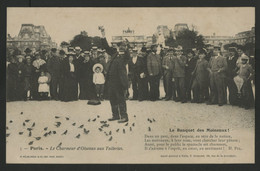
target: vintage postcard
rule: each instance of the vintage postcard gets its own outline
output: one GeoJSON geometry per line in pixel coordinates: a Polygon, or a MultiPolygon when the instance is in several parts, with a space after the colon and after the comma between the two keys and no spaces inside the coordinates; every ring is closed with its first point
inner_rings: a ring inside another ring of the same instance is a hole
{"type": "Polygon", "coordinates": [[[6,163],[60,163],[83,164],[156,163],[160,164],[201,163],[255,163],[255,7],[210,7],[198,8],[185,7],[131,8],[123,7],[115,8],[93,7],[75,8],[41,8],[7,7],[6,64],[6,163]]]}

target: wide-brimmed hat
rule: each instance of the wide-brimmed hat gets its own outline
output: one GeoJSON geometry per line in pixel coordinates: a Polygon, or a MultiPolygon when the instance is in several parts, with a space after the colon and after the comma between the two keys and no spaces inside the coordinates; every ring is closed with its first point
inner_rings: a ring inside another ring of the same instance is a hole
{"type": "Polygon", "coordinates": [[[84,54],[88,54],[89,56],[90,52],[91,51],[84,51],[84,54]]]}
{"type": "Polygon", "coordinates": [[[93,67],[93,71],[94,73],[97,67],[98,69],[98,66],[101,70],[102,73],[103,71],[103,66],[99,63],[98,63],[94,65],[93,67]]]}
{"type": "Polygon", "coordinates": [[[94,46],[90,49],[95,50],[99,49],[96,47],[98,46],[94,46]]]}
{"type": "Polygon", "coordinates": [[[249,57],[247,55],[243,54],[241,56],[241,60],[249,60],[249,57]]]}
{"type": "Polygon", "coordinates": [[[28,60],[26,59],[31,59],[31,56],[26,56],[25,59],[28,60]]]}
{"type": "Polygon", "coordinates": [[[76,46],[75,49],[77,51],[81,51],[81,48],[78,46],[76,46]]]}
{"type": "Polygon", "coordinates": [[[24,56],[22,55],[17,55],[16,57],[19,59],[20,58],[24,59],[24,56]]]}
{"type": "Polygon", "coordinates": [[[174,48],[176,52],[177,51],[182,51],[183,50],[182,46],[178,45],[177,48],[174,48]]]}

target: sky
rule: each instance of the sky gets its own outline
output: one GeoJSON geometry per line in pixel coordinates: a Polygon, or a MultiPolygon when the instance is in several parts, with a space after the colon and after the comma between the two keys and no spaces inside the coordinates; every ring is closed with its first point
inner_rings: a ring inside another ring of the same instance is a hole
{"type": "Polygon", "coordinates": [[[47,32],[56,43],[60,44],[60,42],[72,40],[74,36],[80,33],[80,31],[87,31],[89,36],[102,36],[97,26],[104,26],[106,31],[106,36],[109,42],[111,40],[112,36],[121,35],[123,30],[128,28],[135,30],[135,35],[143,35],[150,36],[155,32],[158,25],[166,25],[171,29],[173,29],[175,24],[180,23],[187,23],[188,26],[195,25],[200,34],[207,36],[215,34],[221,36],[233,36],[239,32],[249,30],[255,26],[255,8],[251,7],[221,8],[210,8],[206,7],[202,8],[174,8],[170,7],[166,8],[117,8],[65,8],[17,8],[11,7],[7,9],[7,33],[13,36],[17,36],[22,24],[44,25],[47,32]]]}

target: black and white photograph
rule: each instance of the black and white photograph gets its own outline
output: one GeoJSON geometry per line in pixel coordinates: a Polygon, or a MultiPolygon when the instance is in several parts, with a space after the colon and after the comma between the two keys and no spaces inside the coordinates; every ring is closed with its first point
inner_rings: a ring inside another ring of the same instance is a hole
{"type": "Polygon", "coordinates": [[[255,163],[255,7],[249,7],[138,7],[105,7],[51,7],[18,7],[7,7],[6,66],[6,164],[19,163],[36,163],[107,164],[138,163],[147,164],[151,163],[164,164],[196,164],[201,163],[216,164],[245,163],[250,164],[255,163]]]}

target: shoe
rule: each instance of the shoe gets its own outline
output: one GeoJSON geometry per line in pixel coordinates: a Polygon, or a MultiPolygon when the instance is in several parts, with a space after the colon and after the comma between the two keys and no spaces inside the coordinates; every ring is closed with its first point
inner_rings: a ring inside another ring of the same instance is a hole
{"type": "Polygon", "coordinates": [[[165,101],[169,101],[170,99],[170,97],[168,97],[163,100],[165,101]]]}
{"type": "Polygon", "coordinates": [[[118,123],[121,123],[128,122],[128,118],[123,118],[119,120],[118,119],[118,123]]]}
{"type": "Polygon", "coordinates": [[[108,121],[115,121],[120,119],[118,118],[111,117],[113,118],[109,118],[108,121]]]}
{"type": "Polygon", "coordinates": [[[207,105],[215,105],[215,103],[209,102],[207,102],[207,105]]]}

